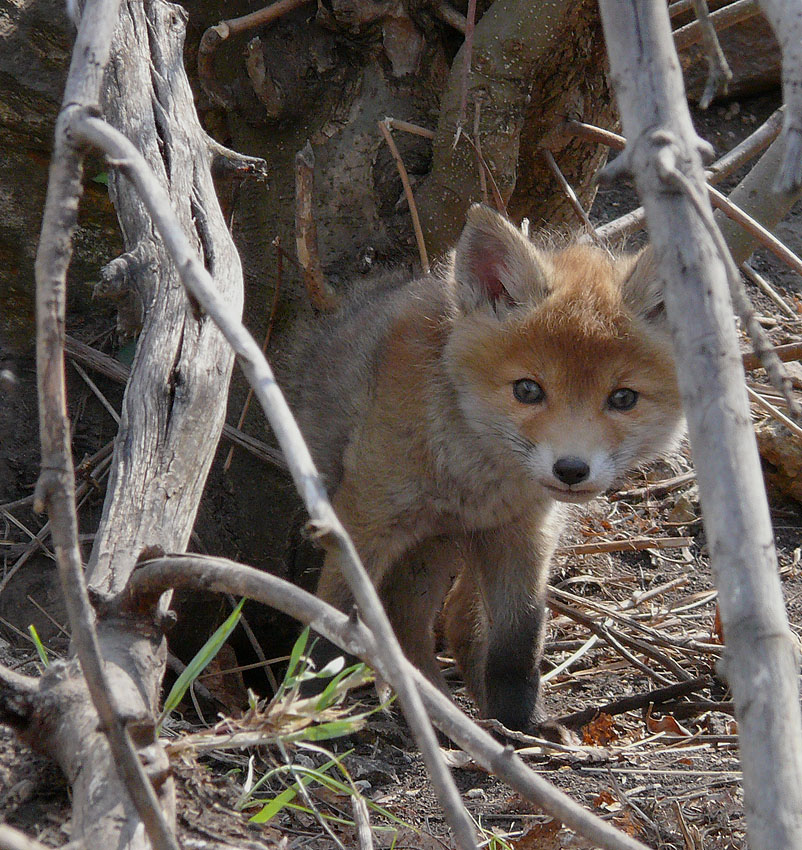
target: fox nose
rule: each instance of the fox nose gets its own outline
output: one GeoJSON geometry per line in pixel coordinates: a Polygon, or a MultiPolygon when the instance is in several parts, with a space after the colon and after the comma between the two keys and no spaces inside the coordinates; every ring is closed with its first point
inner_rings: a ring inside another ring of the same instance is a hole
{"type": "Polygon", "coordinates": [[[553,473],[556,478],[569,486],[580,483],[589,476],[590,469],[587,463],[579,457],[566,456],[558,459],[553,466],[553,473]]]}

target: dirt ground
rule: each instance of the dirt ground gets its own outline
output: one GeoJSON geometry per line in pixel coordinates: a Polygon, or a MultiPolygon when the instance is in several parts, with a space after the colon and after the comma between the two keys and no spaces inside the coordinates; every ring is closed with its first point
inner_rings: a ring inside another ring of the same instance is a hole
{"type": "MultiPolygon", "coordinates": [[[[575,513],[553,567],[554,606],[543,667],[546,674],[576,653],[573,663],[547,681],[543,696],[546,711],[570,725],[572,713],[690,680],[687,694],[664,704],[605,715],[576,730],[585,745],[560,751],[517,743],[530,766],[585,806],[655,848],[727,850],[746,846],[736,731],[728,690],[714,670],[722,648],[715,624],[716,598],[687,446],[669,460],[630,477],[619,492],[575,513]]],[[[289,760],[300,770],[318,767],[332,756],[308,748],[265,745],[247,752],[216,751],[174,758],[179,791],[179,832],[183,846],[320,848],[357,846],[353,818],[354,789],[397,820],[370,809],[376,847],[449,847],[443,820],[414,745],[396,707],[373,715],[365,727],[341,740],[322,742],[327,751],[340,755],[353,783],[351,794],[310,782],[302,807],[284,808],[267,824],[248,823],[258,807],[235,810],[244,785],[289,760]]],[[[0,579],[0,662],[32,674],[39,663],[28,639],[27,626],[33,623],[55,655],[66,651],[66,631],[47,540],[38,549],[30,543],[44,523],[30,512],[30,492],[36,476],[35,398],[31,360],[0,349],[0,367],[13,370],[17,386],[0,413],[0,497],[3,569],[0,579]],[[26,552],[27,560],[9,575],[26,552]]],[[[0,809],[4,820],[54,847],[70,836],[68,791],[57,769],[0,728],[0,809]]],[[[588,847],[477,766],[452,756],[457,783],[490,848],[588,847]]],[[[779,471],[769,464],[770,497],[782,582],[794,635],[802,629],[802,577],[800,570],[801,506],[773,486],[779,471]]],[[[698,130],[721,154],[758,127],[779,104],[776,95],[724,104],[696,117],[698,130]]],[[[75,380],[76,458],[95,452],[114,435],[114,423],[94,397],[75,380]]],[[[799,320],[782,315],[776,304],[752,287],[751,294],[776,345],[800,339],[799,320]]],[[[795,309],[801,305],[798,278],[760,250],[754,263],[795,309]]],[[[618,188],[601,191],[591,217],[604,223],[636,206],[632,193],[618,188]]],[[[90,475],[81,529],[94,528],[102,498],[102,488],[90,475]]],[[[802,208],[797,208],[779,230],[794,251],[802,239],[802,208]]],[[[190,704],[167,728],[171,736],[203,728],[190,704]]],[[[293,773],[278,771],[254,796],[268,801],[293,781],[293,773]]],[[[377,706],[372,688],[357,694],[358,706],[377,706]]],[[[120,388],[100,383],[113,406],[119,405],[120,388]]],[[[98,329],[75,329],[91,343],[98,329]]],[[[470,710],[454,676],[457,699],[470,710]]],[[[201,513],[200,534],[212,538],[201,513]]],[[[749,380],[760,386],[763,372],[754,372],[749,380]]],[[[104,316],[110,334],[114,315],[104,316]]],[[[222,452],[213,479],[219,481],[222,452]]],[[[328,774],[343,780],[336,768],[328,774]]]]}

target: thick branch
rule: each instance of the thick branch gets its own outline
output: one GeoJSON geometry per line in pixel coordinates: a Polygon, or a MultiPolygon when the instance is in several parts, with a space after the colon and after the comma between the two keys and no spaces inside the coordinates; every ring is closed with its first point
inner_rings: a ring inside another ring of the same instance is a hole
{"type": "Polygon", "coordinates": [[[615,90],[629,144],[623,160],[633,175],[645,208],[652,244],[666,288],[665,301],[674,344],[678,377],[687,419],[726,640],[725,671],[736,702],[750,846],[758,850],[790,850],[802,844],[802,737],[795,652],[783,606],[771,526],[743,380],[724,263],[709,229],[712,225],[699,152],[701,145],[690,120],[665,5],[659,1],[601,0],[601,10],[615,90]]]}
{"type": "Polygon", "coordinates": [[[119,12],[119,3],[88,1],[80,24],[64,98],[65,107],[58,120],[41,236],[36,261],[37,299],[37,363],[42,454],[42,473],[37,485],[37,504],[48,509],[62,588],[71,625],[73,643],[94,704],[106,732],[116,766],[155,846],[168,849],[176,846],[153,789],[143,771],[125,725],[112,703],[112,691],[104,669],[84,578],[79,545],[64,372],[63,348],[66,274],[72,251],[71,242],[81,191],[82,155],[69,131],[72,112],[97,109],[103,74],[119,12]]]}

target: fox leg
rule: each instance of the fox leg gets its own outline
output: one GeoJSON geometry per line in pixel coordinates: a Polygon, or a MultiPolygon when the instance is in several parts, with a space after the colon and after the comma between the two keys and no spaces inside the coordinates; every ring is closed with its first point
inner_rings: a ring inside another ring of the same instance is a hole
{"type": "Polygon", "coordinates": [[[446,595],[461,565],[459,553],[450,538],[439,537],[423,541],[405,554],[389,571],[381,588],[381,597],[394,631],[406,656],[435,686],[448,695],[449,690],[436,659],[434,627],[436,619],[446,595]]]}
{"type": "MultiPolygon", "coordinates": [[[[356,507],[371,505],[370,496],[360,493],[345,479],[332,500],[333,507],[343,525],[349,533],[371,581],[378,590],[393,564],[411,544],[412,540],[398,531],[398,525],[390,519],[369,516],[356,507]]],[[[347,614],[354,604],[354,598],[335,556],[327,551],[315,595],[347,614]]],[[[317,669],[321,669],[332,659],[344,654],[342,650],[324,638],[317,636],[311,655],[317,669]]],[[[313,681],[304,689],[304,693],[315,692],[318,684],[313,681]]],[[[352,663],[357,659],[346,654],[347,663],[352,663]]]]}
{"type": "Polygon", "coordinates": [[[559,518],[539,515],[487,532],[478,532],[465,540],[466,565],[446,602],[446,636],[462,671],[467,686],[484,715],[496,718],[510,729],[524,730],[539,726],[544,720],[538,709],[539,671],[545,621],[545,589],[549,564],[560,528],[559,518]]]}

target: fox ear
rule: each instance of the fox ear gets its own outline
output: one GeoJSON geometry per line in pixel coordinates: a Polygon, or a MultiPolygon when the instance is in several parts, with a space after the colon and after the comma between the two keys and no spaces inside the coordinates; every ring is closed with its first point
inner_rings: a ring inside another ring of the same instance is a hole
{"type": "Polygon", "coordinates": [[[648,246],[633,258],[628,259],[630,266],[625,275],[622,285],[622,295],[624,303],[635,315],[655,324],[665,323],[665,311],[663,293],[663,280],[658,276],[657,266],[651,246],[648,246]]]}
{"type": "Polygon", "coordinates": [[[512,305],[532,301],[544,296],[548,292],[547,279],[547,260],[524,235],[505,218],[488,207],[475,203],[468,211],[466,224],[455,250],[454,273],[462,308],[468,311],[487,303],[512,305]]]}

